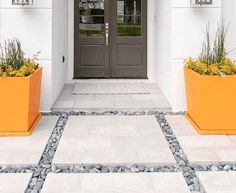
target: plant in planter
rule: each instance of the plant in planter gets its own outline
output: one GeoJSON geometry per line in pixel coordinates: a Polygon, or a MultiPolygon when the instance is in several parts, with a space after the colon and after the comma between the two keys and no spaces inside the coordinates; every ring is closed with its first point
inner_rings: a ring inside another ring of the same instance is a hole
{"type": "Polygon", "coordinates": [[[185,61],[185,65],[184,69],[187,101],[187,111],[186,115],[196,129],[201,134],[236,134],[235,109],[236,111],[236,66],[234,61],[229,58],[225,48],[226,27],[222,24],[218,26],[213,42],[211,37],[209,24],[206,29],[206,39],[203,45],[202,52],[196,60],[191,58],[185,61]]]}
{"type": "Polygon", "coordinates": [[[3,42],[0,46],[0,88],[1,92],[0,97],[0,136],[17,136],[30,135],[35,127],[39,121],[41,117],[39,112],[40,98],[40,93],[42,73],[42,68],[40,68],[36,62],[36,56],[32,59],[25,58],[19,40],[9,40],[3,42]]]}

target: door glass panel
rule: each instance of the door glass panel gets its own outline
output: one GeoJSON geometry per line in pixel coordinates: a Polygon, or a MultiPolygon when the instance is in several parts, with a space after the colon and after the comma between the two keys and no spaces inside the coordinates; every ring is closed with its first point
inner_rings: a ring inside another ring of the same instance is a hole
{"type": "Polygon", "coordinates": [[[141,31],[142,26],[141,21],[141,0],[117,0],[117,35],[120,36],[142,36],[141,31]]]}
{"type": "Polygon", "coordinates": [[[104,36],[104,0],[80,0],[80,23],[79,27],[80,32],[80,36],[84,37],[103,36],[104,36]]]}

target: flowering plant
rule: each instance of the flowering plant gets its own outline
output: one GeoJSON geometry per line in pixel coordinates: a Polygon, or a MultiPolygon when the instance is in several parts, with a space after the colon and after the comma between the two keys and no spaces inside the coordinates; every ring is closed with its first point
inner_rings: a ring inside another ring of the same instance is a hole
{"type": "Polygon", "coordinates": [[[206,39],[203,44],[202,49],[202,51],[200,55],[197,59],[194,59],[190,58],[185,61],[185,67],[190,69],[202,75],[220,75],[218,76],[231,75],[236,74],[236,65],[234,61],[228,57],[228,53],[226,52],[225,45],[225,39],[227,30],[225,27],[223,23],[219,25],[217,30],[215,34],[215,37],[213,41],[211,39],[210,29],[209,25],[207,25],[206,30],[206,39]]]}
{"type": "Polygon", "coordinates": [[[22,50],[21,44],[19,40],[15,39],[13,40],[9,40],[5,41],[1,44],[0,45],[0,77],[26,77],[34,73],[35,70],[38,69],[37,58],[38,53],[34,55],[32,59],[26,58],[24,57],[24,53],[22,50]]]}

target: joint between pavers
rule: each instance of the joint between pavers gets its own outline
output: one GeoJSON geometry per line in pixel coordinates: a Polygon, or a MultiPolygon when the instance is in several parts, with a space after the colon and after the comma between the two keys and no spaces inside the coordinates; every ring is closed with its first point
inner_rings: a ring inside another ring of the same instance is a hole
{"type": "Polygon", "coordinates": [[[209,163],[195,164],[191,164],[193,168],[194,168],[196,172],[204,172],[202,171],[207,172],[228,172],[232,171],[236,172],[236,163],[234,162],[216,162],[214,163],[209,163]]]}
{"type": "Polygon", "coordinates": [[[156,115],[157,122],[158,122],[164,135],[166,140],[169,145],[171,151],[178,165],[182,171],[183,176],[191,192],[195,192],[206,193],[205,189],[203,185],[198,177],[195,172],[195,168],[194,168],[190,165],[189,161],[180,144],[176,136],[167,121],[165,117],[166,114],[162,113],[156,115]]]}
{"type": "Polygon", "coordinates": [[[42,155],[39,162],[39,170],[33,172],[32,176],[29,182],[28,186],[25,191],[25,193],[29,193],[33,192],[38,193],[40,192],[46,179],[48,173],[50,173],[51,169],[51,164],[56,151],[63,132],[67,121],[69,117],[69,115],[65,113],[59,115],[61,116],[59,117],[55,127],[50,137],[42,155]]]}
{"type": "Polygon", "coordinates": [[[118,164],[120,165],[112,164],[67,164],[69,165],[64,164],[60,165],[61,164],[56,164],[52,165],[52,173],[155,173],[163,173],[172,172],[170,173],[180,172],[180,170],[179,166],[172,164],[157,164],[153,165],[137,164],[118,164]]]}

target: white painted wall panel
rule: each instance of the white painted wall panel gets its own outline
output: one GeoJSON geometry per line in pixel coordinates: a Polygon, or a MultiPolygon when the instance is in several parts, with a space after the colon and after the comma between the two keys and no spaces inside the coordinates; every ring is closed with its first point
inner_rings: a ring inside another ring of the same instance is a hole
{"type": "Polygon", "coordinates": [[[51,59],[52,43],[51,39],[52,29],[52,21],[51,10],[45,9],[47,10],[39,9],[1,9],[1,32],[2,38],[6,39],[11,38],[17,38],[22,41],[23,48],[27,56],[31,57],[40,50],[41,52],[38,58],[49,60],[51,59]]]}
{"type": "Polygon", "coordinates": [[[66,81],[68,82],[72,80],[73,79],[74,71],[74,1],[70,0],[68,0],[68,25],[67,23],[68,31],[68,57],[66,71],[66,76],[67,74],[66,81]]]}
{"type": "Polygon", "coordinates": [[[155,5],[156,9],[156,13],[155,34],[155,42],[154,40],[155,48],[155,73],[158,85],[159,85],[163,93],[170,102],[172,98],[172,87],[171,83],[172,83],[171,79],[172,75],[171,63],[171,31],[172,27],[171,18],[171,13],[170,0],[157,0],[155,5]]]}
{"type": "Polygon", "coordinates": [[[182,111],[186,110],[186,95],[185,90],[184,73],[183,68],[184,64],[184,60],[180,59],[172,59],[171,62],[172,75],[171,76],[171,86],[172,90],[170,103],[172,104],[172,110],[175,111],[182,111]]]}
{"type": "Polygon", "coordinates": [[[67,39],[67,29],[68,29],[67,25],[68,21],[67,12],[68,8],[67,7],[67,0],[53,0],[53,20],[52,24],[53,28],[53,34],[52,41],[53,43],[52,58],[52,102],[54,103],[61,91],[64,85],[65,81],[67,64],[66,65],[66,60],[64,64],[62,60],[63,55],[67,60],[67,44],[68,46],[67,39]]]}
{"type": "Polygon", "coordinates": [[[172,35],[171,39],[173,40],[172,53],[171,57],[175,59],[178,58],[182,58],[182,59],[190,57],[197,57],[201,51],[202,43],[205,37],[205,28],[209,22],[213,29],[217,23],[220,23],[221,19],[221,8],[193,9],[188,9],[182,8],[184,9],[172,9],[172,35]]]}
{"type": "Polygon", "coordinates": [[[148,5],[147,26],[147,31],[148,35],[147,40],[147,76],[150,81],[156,81],[155,66],[156,65],[155,58],[156,53],[155,52],[155,45],[154,41],[156,36],[155,25],[155,20],[156,16],[155,9],[155,1],[157,0],[148,0],[148,5]]]}
{"type": "Polygon", "coordinates": [[[236,59],[236,0],[227,0],[223,1],[223,16],[225,24],[228,25],[227,38],[226,43],[226,47],[229,53],[229,56],[235,59],[236,59]],[[230,52],[231,51],[233,52],[230,52]]]}
{"type": "Polygon", "coordinates": [[[50,60],[39,60],[39,65],[43,67],[43,75],[41,89],[42,87],[41,98],[41,108],[40,110],[45,112],[50,111],[50,109],[52,105],[52,86],[53,88],[52,81],[52,61],[50,60]]]}

